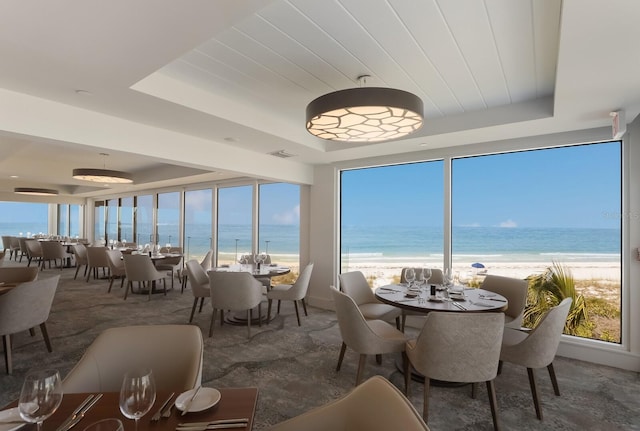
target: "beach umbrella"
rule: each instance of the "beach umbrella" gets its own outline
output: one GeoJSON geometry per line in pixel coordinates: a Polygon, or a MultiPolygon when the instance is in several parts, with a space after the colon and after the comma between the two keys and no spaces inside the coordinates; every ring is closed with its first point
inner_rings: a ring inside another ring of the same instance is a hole
{"type": "Polygon", "coordinates": [[[481,269],[481,268],[485,268],[485,266],[481,263],[477,262],[470,265],[474,268],[481,269]]]}

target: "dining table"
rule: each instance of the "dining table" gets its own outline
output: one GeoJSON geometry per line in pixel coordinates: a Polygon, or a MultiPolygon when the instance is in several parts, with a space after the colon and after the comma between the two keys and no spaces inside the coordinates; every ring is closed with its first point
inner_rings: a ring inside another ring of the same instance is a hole
{"type": "MultiPolygon", "coordinates": [[[[240,431],[252,429],[256,408],[258,393],[258,387],[244,387],[242,388],[216,388],[220,393],[220,399],[213,407],[197,412],[189,412],[183,415],[181,411],[173,406],[170,417],[162,417],[156,421],[152,420],[154,413],[158,411],[171,394],[169,391],[158,391],[155,402],[151,410],[138,421],[137,431],[174,431],[180,423],[199,423],[225,419],[234,419],[247,418],[246,427],[233,428],[240,431]]],[[[124,426],[124,431],[136,431],[135,422],[126,418],[121,412],[119,406],[119,392],[105,392],[99,400],[74,427],[72,431],[81,431],[94,422],[108,418],[119,418],[124,426]]],[[[42,431],[56,431],[82,402],[91,394],[87,393],[64,394],[61,404],[54,414],[43,422],[42,431]]],[[[36,431],[36,424],[25,424],[17,428],[13,423],[13,427],[0,423],[0,431],[36,431]]],[[[17,407],[17,400],[5,407],[5,409],[17,407]]],[[[177,396],[172,396],[170,402],[174,403],[177,396]]]]}

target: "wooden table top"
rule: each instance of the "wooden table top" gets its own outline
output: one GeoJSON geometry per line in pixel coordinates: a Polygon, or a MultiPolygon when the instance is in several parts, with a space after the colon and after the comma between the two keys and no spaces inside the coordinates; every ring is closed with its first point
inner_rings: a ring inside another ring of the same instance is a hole
{"type": "MultiPolygon", "coordinates": [[[[178,423],[189,422],[201,422],[222,419],[245,418],[250,419],[246,428],[236,428],[240,431],[252,429],[258,394],[258,390],[255,386],[247,388],[217,388],[221,394],[221,399],[215,406],[200,412],[190,412],[181,417],[182,412],[173,407],[170,418],[162,418],[158,421],[152,422],[151,418],[169,396],[170,392],[166,391],[159,391],[152,409],[138,421],[138,431],[174,431],[178,423]]],[[[109,418],[117,418],[122,421],[125,431],[134,431],[135,427],[134,421],[123,416],[119,409],[119,393],[104,393],[103,397],[88,411],[83,419],[74,427],[71,431],[81,431],[89,425],[99,420],[109,418]]],[[[51,417],[44,421],[42,431],[55,431],[58,426],[62,424],[89,394],[64,394],[62,402],[58,409],[51,417]]],[[[20,428],[20,431],[36,431],[36,424],[28,424],[20,428]]],[[[6,407],[17,407],[16,401],[6,407]]],[[[176,393],[172,400],[174,402],[179,393],[176,393]]]]}

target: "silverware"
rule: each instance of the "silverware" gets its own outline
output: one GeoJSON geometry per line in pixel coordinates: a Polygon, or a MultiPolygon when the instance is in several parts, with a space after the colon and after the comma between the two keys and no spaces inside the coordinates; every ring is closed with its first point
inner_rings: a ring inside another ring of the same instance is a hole
{"type": "Polygon", "coordinates": [[[78,415],[83,409],[95,396],[96,395],[92,394],[86,397],[83,401],[72,413],[57,429],[56,431],[61,431],[65,429],[78,415]]]}
{"type": "Polygon", "coordinates": [[[202,386],[199,386],[194,392],[190,399],[185,403],[181,416],[184,416],[188,411],[193,401],[197,395],[200,390],[202,386]]]}
{"type": "Polygon", "coordinates": [[[506,302],[508,301],[504,300],[496,298],[489,298],[481,296],[479,297],[483,299],[484,300],[488,300],[500,302],[506,302]]]}
{"type": "Polygon", "coordinates": [[[191,422],[179,423],[176,427],[199,427],[211,425],[225,424],[234,423],[248,423],[248,418],[237,418],[235,419],[225,419],[215,420],[207,422],[191,422]]]}
{"type": "Polygon", "coordinates": [[[176,427],[176,431],[198,431],[215,430],[219,429],[242,428],[246,428],[248,425],[248,423],[243,422],[239,423],[217,424],[198,427],[176,427]]]}
{"type": "Polygon", "coordinates": [[[68,431],[80,422],[88,411],[102,398],[103,394],[97,394],[91,399],[87,402],[83,402],[84,406],[81,408],[75,409],[79,412],[71,419],[62,424],[56,431],[68,431]]]}
{"type": "Polygon", "coordinates": [[[165,408],[172,399],[175,393],[173,391],[166,400],[152,417],[150,421],[157,421],[160,419],[163,412],[165,408]]]}
{"type": "Polygon", "coordinates": [[[452,300],[450,300],[450,304],[451,303],[458,308],[464,311],[468,310],[465,307],[458,303],[452,300]]]}
{"type": "Polygon", "coordinates": [[[174,405],[174,403],[170,403],[163,412],[162,415],[163,418],[168,418],[171,416],[174,405]]]}

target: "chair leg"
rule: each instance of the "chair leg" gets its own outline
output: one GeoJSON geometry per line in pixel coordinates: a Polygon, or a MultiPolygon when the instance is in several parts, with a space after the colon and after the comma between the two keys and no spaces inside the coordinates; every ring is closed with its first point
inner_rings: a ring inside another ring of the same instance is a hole
{"type": "Polygon", "coordinates": [[[501,374],[503,365],[503,361],[499,361],[497,374],[499,375],[501,374]]]}
{"type": "Polygon", "coordinates": [[[560,396],[559,386],[558,385],[555,372],[554,370],[553,363],[550,363],[547,367],[555,394],[556,396],[560,396]]]}
{"type": "Polygon", "coordinates": [[[197,296],[194,300],[193,304],[189,321],[189,323],[191,323],[193,319],[194,315],[198,300],[197,296]]]}
{"type": "Polygon", "coordinates": [[[402,313],[401,320],[401,325],[400,329],[404,334],[405,330],[406,320],[407,315],[404,313],[402,313]]]}
{"type": "Polygon", "coordinates": [[[212,314],[209,331],[209,335],[210,339],[212,337],[214,324],[216,314],[216,310],[214,307],[212,314]]]}
{"type": "Polygon", "coordinates": [[[486,381],[486,385],[490,403],[492,418],[495,431],[499,430],[498,416],[497,401],[494,382],[493,380],[489,380],[491,381],[486,381]]]}
{"type": "Polygon", "coordinates": [[[403,360],[404,381],[405,385],[405,396],[409,397],[409,387],[411,378],[410,374],[411,372],[410,367],[411,369],[411,364],[406,353],[407,352],[402,352],[403,360]]]}
{"type": "Polygon", "coordinates": [[[274,302],[270,299],[268,299],[268,308],[267,319],[267,323],[268,325],[271,319],[271,314],[272,302],[274,302]]]}
{"type": "Polygon", "coordinates": [[[40,324],[40,328],[42,332],[43,336],[48,352],[52,352],[52,348],[51,344],[46,327],[46,323],[44,322],[40,324]]]}
{"type": "Polygon", "coordinates": [[[364,354],[360,354],[358,367],[356,379],[356,385],[357,387],[360,383],[362,379],[363,370],[365,366],[366,362],[366,356],[368,356],[364,354]]]}
{"type": "Polygon", "coordinates": [[[128,293],[131,288],[131,290],[133,289],[133,285],[131,281],[128,281],[124,296],[124,300],[126,300],[128,295],[128,293]]]}
{"type": "Polygon", "coordinates": [[[201,313],[202,311],[203,306],[205,298],[203,296],[200,300],[199,312],[201,313]]]}
{"type": "Polygon", "coordinates": [[[475,382],[471,384],[471,397],[472,399],[476,399],[477,393],[477,389],[478,385],[477,382],[475,382]]]}
{"type": "Polygon", "coordinates": [[[77,264],[75,273],[74,278],[74,280],[76,280],[80,267],[80,265],[78,265],[77,264]]]}
{"type": "Polygon", "coordinates": [[[11,375],[12,374],[12,370],[11,347],[11,343],[10,334],[7,334],[2,336],[3,340],[3,344],[5,361],[5,366],[7,374],[11,375]]]}
{"type": "Polygon", "coordinates": [[[383,355],[379,354],[374,355],[376,356],[376,361],[378,365],[381,365],[382,363],[382,356],[383,355]]]}
{"type": "Polygon", "coordinates": [[[298,326],[301,326],[300,318],[299,313],[297,302],[297,301],[293,300],[295,301],[293,301],[296,313],[297,320],[298,324],[298,326]]]}
{"type": "Polygon", "coordinates": [[[303,299],[302,297],[301,301],[304,310],[305,316],[308,316],[306,304],[304,297],[303,299]]]}
{"type": "Polygon", "coordinates": [[[261,304],[262,303],[258,304],[258,319],[259,327],[263,326],[262,325],[262,319],[261,308],[261,304]]]}
{"type": "Polygon", "coordinates": [[[278,300],[277,313],[278,314],[280,314],[280,308],[281,302],[282,301],[278,300]]]}
{"type": "Polygon", "coordinates": [[[34,328],[29,328],[29,330],[30,336],[34,337],[35,336],[35,332],[34,328]]]}
{"type": "Polygon", "coordinates": [[[338,363],[336,369],[337,372],[340,371],[341,365],[347,348],[346,343],[342,342],[338,363]]]}
{"type": "Polygon", "coordinates": [[[543,418],[541,407],[539,401],[536,384],[535,380],[534,371],[532,368],[527,368],[528,375],[532,394],[533,399],[537,417],[541,421],[543,418]]]}
{"type": "Polygon", "coordinates": [[[396,325],[396,329],[401,330],[402,326],[400,316],[399,316],[395,318],[396,325]]]}
{"type": "Polygon", "coordinates": [[[121,290],[124,284],[124,282],[126,278],[126,276],[120,276],[122,277],[121,282],[121,290]]]}
{"type": "Polygon", "coordinates": [[[430,383],[430,379],[429,378],[425,376],[424,381],[424,385],[423,406],[423,418],[426,424],[428,422],[429,400],[430,383]]]}
{"type": "Polygon", "coordinates": [[[108,293],[110,293],[113,285],[114,278],[112,277],[111,276],[108,290],[108,293]]]}
{"type": "Polygon", "coordinates": [[[251,309],[250,309],[248,310],[247,311],[247,320],[248,338],[252,337],[251,336],[250,334],[251,324],[251,309]]]}

